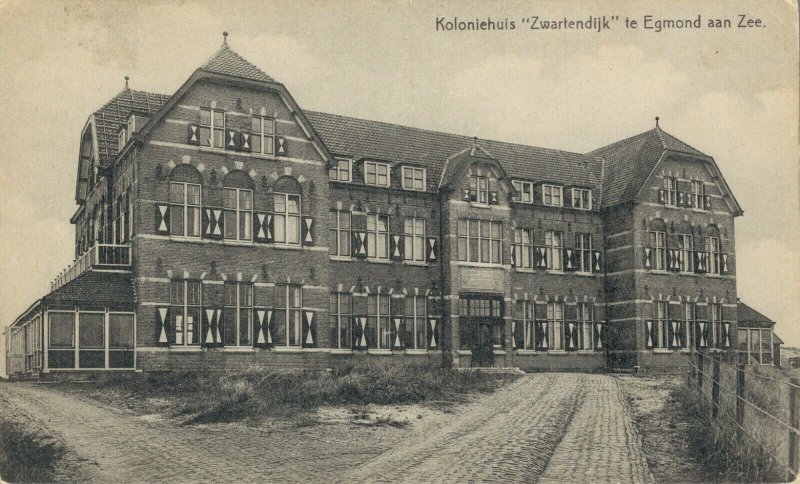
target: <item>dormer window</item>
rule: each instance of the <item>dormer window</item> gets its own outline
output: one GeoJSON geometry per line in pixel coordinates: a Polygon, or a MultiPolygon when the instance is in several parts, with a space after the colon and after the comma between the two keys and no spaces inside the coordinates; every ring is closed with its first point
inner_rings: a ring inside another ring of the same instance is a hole
{"type": "Polygon", "coordinates": [[[342,182],[348,182],[352,181],[352,161],[349,159],[343,159],[336,159],[335,164],[329,171],[329,179],[342,182]]]}
{"type": "Polygon", "coordinates": [[[470,202],[481,204],[488,204],[488,177],[474,175],[469,177],[469,190],[468,190],[470,202]]]}
{"type": "Polygon", "coordinates": [[[563,187],[556,185],[548,184],[544,184],[542,192],[543,200],[543,204],[547,206],[559,207],[563,207],[563,187]]]}
{"type": "Polygon", "coordinates": [[[122,151],[127,141],[127,130],[125,126],[123,125],[120,129],[118,133],[118,153],[122,151]]]}
{"type": "Polygon", "coordinates": [[[528,203],[528,204],[532,203],[533,199],[533,184],[529,182],[514,180],[512,184],[516,191],[516,193],[513,198],[514,202],[528,203]]]}
{"type": "Polygon", "coordinates": [[[591,210],[592,204],[591,190],[578,188],[572,188],[572,207],[583,210],[591,210]]]}
{"type": "Polygon", "coordinates": [[[402,169],[402,187],[407,190],[414,190],[423,191],[425,190],[426,174],[425,169],[421,168],[404,166],[402,169]]]}
{"type": "Polygon", "coordinates": [[[129,140],[132,136],[137,130],[136,124],[136,120],[137,116],[133,114],[131,114],[128,119],[127,128],[127,139],[129,140]]]}
{"type": "Polygon", "coordinates": [[[373,162],[367,161],[364,164],[364,179],[366,184],[377,186],[388,187],[390,183],[390,168],[388,163],[373,162]]]}

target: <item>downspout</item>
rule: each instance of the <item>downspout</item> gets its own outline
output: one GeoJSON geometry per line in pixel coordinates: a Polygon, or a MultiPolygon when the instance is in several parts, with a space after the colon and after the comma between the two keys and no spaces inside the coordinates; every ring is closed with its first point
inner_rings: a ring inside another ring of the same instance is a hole
{"type": "Polygon", "coordinates": [[[437,195],[439,207],[439,243],[440,241],[438,263],[439,265],[440,309],[442,325],[442,335],[441,339],[442,351],[442,368],[452,368],[452,363],[451,352],[448,346],[449,337],[447,336],[451,329],[449,312],[445,315],[445,282],[444,261],[443,257],[444,251],[444,223],[443,200],[443,194],[441,190],[437,195]]]}

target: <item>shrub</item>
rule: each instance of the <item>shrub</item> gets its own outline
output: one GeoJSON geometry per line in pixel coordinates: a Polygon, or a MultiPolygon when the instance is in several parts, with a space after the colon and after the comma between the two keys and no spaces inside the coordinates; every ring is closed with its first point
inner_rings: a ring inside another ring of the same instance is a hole
{"type": "Polygon", "coordinates": [[[54,470],[66,451],[60,443],[40,430],[28,430],[23,424],[6,420],[0,420],[0,476],[4,480],[10,482],[45,482],[54,480],[54,470]]]}

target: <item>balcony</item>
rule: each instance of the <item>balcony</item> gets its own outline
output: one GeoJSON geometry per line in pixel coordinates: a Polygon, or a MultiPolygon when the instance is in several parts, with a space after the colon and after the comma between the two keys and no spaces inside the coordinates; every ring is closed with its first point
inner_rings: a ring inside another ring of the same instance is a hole
{"type": "Polygon", "coordinates": [[[65,270],[52,282],[50,288],[51,292],[63,286],[76,278],[83,273],[90,269],[97,270],[121,270],[126,271],[130,270],[131,264],[131,257],[130,246],[127,244],[105,244],[97,243],[73,262],[71,266],[65,270]]]}

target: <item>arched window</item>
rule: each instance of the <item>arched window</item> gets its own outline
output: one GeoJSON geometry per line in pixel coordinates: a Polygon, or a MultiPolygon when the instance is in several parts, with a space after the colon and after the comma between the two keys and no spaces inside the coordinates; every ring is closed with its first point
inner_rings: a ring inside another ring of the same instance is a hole
{"type": "Polygon", "coordinates": [[[650,251],[647,256],[646,263],[647,268],[655,270],[666,270],[666,225],[664,221],[660,219],[655,219],[650,221],[648,226],[649,232],[649,239],[650,251]]]}
{"type": "Polygon", "coordinates": [[[296,244],[300,244],[301,236],[301,225],[300,221],[302,197],[300,184],[292,177],[285,176],[278,179],[274,186],[274,239],[276,243],[296,244]]]}
{"type": "Polygon", "coordinates": [[[180,165],[174,169],[170,175],[170,234],[174,236],[189,237],[200,237],[200,225],[201,221],[200,210],[202,199],[201,195],[202,178],[199,172],[191,165],[180,165]]]}
{"type": "Polygon", "coordinates": [[[223,185],[224,229],[225,240],[252,241],[252,219],[254,182],[248,174],[242,171],[237,170],[231,172],[225,177],[223,185]]]}

